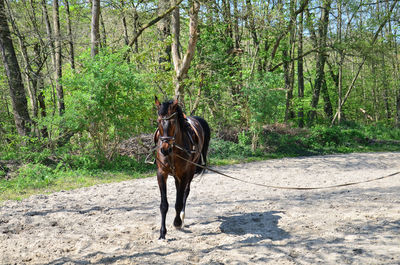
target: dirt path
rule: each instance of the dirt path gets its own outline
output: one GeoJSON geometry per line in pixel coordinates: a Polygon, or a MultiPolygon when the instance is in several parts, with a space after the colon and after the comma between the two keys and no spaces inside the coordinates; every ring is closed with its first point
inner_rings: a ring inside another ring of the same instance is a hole
{"type": "MultiPolygon", "coordinates": [[[[161,243],[157,240],[159,233],[159,194],[156,178],[150,178],[103,185],[45,195],[34,196],[21,202],[7,201],[0,208],[0,264],[253,264],[400,264],[400,175],[378,181],[350,187],[315,191],[293,191],[269,189],[237,182],[209,172],[201,181],[195,180],[189,197],[184,230],[179,231],[171,227],[174,215],[175,188],[171,177],[168,183],[168,195],[170,207],[167,217],[167,240],[161,243]]],[[[379,153],[375,154],[354,154],[282,159],[222,167],[218,169],[237,177],[266,184],[299,186],[310,186],[331,185],[383,176],[400,170],[400,153],[379,153]]]]}

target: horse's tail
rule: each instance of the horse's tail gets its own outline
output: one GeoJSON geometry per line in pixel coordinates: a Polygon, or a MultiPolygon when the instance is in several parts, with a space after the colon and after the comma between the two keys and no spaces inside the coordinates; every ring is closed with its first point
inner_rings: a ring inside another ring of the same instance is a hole
{"type": "MultiPolygon", "coordinates": [[[[195,116],[194,118],[199,122],[204,131],[204,141],[201,152],[202,155],[201,155],[196,163],[201,165],[206,166],[207,164],[207,154],[209,146],[211,134],[211,132],[210,128],[208,124],[203,118],[195,116]]],[[[195,172],[197,174],[198,174],[202,173],[205,169],[201,167],[197,166],[195,172]]]]}

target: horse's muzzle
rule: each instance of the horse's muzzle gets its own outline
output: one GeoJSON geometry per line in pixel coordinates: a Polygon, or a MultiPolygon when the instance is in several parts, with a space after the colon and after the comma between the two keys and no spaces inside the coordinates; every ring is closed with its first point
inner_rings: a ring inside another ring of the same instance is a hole
{"type": "Polygon", "coordinates": [[[163,142],[160,149],[161,149],[161,153],[165,156],[168,156],[171,152],[172,154],[172,146],[169,144],[165,142],[163,142]]]}

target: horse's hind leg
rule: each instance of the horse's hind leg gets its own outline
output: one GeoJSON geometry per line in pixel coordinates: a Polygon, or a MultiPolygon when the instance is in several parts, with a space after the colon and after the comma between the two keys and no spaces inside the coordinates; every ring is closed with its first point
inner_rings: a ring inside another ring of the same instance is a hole
{"type": "Polygon", "coordinates": [[[185,186],[183,198],[183,207],[181,212],[180,215],[182,221],[182,225],[183,224],[185,216],[185,212],[186,204],[187,199],[190,192],[190,186],[191,180],[187,182],[185,186]]]}
{"type": "Polygon", "coordinates": [[[179,181],[178,179],[175,179],[176,191],[177,191],[176,196],[176,201],[175,205],[176,215],[173,223],[175,227],[179,229],[183,227],[183,221],[181,218],[180,214],[182,211],[184,203],[184,199],[185,181],[183,180],[179,181]]]}
{"type": "Polygon", "coordinates": [[[165,236],[167,232],[165,221],[169,205],[168,205],[166,189],[166,183],[168,175],[166,176],[165,176],[159,172],[157,172],[157,175],[158,183],[161,195],[161,202],[160,206],[161,218],[161,222],[160,235],[159,239],[165,239],[165,236]]]}
{"type": "Polygon", "coordinates": [[[186,178],[184,179],[186,180],[179,183],[176,180],[177,194],[176,207],[175,205],[176,211],[176,216],[174,220],[174,226],[178,228],[182,228],[184,224],[185,212],[186,203],[188,196],[190,192],[190,184],[193,177],[192,173],[190,177],[186,178]]]}

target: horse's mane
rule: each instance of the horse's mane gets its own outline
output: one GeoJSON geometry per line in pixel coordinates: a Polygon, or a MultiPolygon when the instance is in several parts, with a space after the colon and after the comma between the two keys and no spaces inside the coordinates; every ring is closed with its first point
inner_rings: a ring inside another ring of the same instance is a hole
{"type": "MultiPolygon", "coordinates": [[[[190,125],[187,120],[184,116],[181,106],[178,104],[176,107],[177,117],[178,115],[178,120],[180,127],[184,132],[191,131],[191,129],[190,125]]],[[[170,101],[163,102],[160,107],[158,113],[158,114],[163,116],[167,115],[168,111],[170,105],[172,105],[174,101],[172,100],[168,100],[170,101]]]]}

